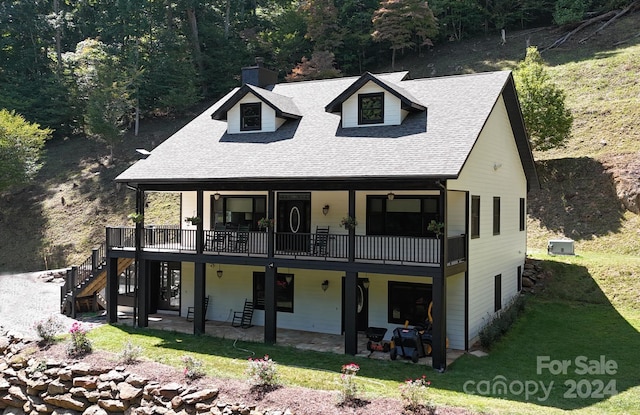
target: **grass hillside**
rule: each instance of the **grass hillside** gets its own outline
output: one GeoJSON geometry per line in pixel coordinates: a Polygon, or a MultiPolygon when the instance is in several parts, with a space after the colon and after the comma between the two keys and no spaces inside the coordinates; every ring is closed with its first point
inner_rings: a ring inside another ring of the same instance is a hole
{"type": "MultiPolygon", "coordinates": [[[[637,76],[640,71],[640,12],[621,19],[584,43],[577,42],[596,27],[588,28],[560,47],[542,53],[554,80],[567,92],[567,103],[575,117],[573,137],[563,149],[535,154],[542,188],[532,192],[529,207],[529,243],[531,251],[544,250],[548,239],[564,236],[575,239],[578,250],[598,251],[639,255],[639,216],[623,208],[616,196],[616,185],[625,175],[633,177],[633,166],[640,150],[640,85],[637,76]]],[[[127,214],[134,210],[133,192],[115,184],[112,179],[136,160],[135,147],[153,148],[192,118],[193,114],[178,120],[143,120],[139,137],[127,134],[111,163],[108,158],[109,150],[102,144],[82,137],[48,142],[44,165],[35,183],[17,193],[0,195],[0,272],[36,270],[63,267],[79,263],[90,254],[90,249],[104,241],[104,225],[125,225],[127,214]]],[[[421,55],[408,55],[398,61],[395,70],[409,70],[412,77],[437,76],[514,68],[524,55],[527,42],[542,49],[561,36],[562,31],[556,27],[507,33],[506,44],[502,45],[499,34],[437,46],[421,55]]],[[[166,195],[153,195],[147,219],[157,223],[176,223],[176,210],[167,209],[175,199],[166,195]]]]}

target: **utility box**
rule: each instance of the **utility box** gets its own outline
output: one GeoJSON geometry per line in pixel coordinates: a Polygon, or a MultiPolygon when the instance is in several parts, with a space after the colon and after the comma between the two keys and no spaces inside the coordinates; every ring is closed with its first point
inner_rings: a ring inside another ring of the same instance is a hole
{"type": "Polygon", "coordinates": [[[574,248],[574,241],[570,239],[565,239],[563,240],[549,240],[548,245],[548,254],[553,255],[575,255],[574,248]]]}

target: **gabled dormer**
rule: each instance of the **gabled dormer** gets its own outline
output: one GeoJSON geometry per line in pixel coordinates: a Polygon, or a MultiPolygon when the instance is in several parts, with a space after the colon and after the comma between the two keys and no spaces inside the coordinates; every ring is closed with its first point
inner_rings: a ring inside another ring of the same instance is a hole
{"type": "Polygon", "coordinates": [[[249,84],[245,84],[240,88],[211,115],[214,120],[227,120],[227,130],[228,134],[263,132],[274,132],[288,120],[296,120],[303,116],[291,98],[249,84]]]}
{"type": "Polygon", "coordinates": [[[426,107],[417,101],[410,93],[394,83],[384,81],[368,72],[359,78],[324,108],[326,112],[341,114],[341,122],[342,128],[359,127],[381,125],[400,125],[407,115],[411,112],[419,112],[426,111],[426,107]]]}

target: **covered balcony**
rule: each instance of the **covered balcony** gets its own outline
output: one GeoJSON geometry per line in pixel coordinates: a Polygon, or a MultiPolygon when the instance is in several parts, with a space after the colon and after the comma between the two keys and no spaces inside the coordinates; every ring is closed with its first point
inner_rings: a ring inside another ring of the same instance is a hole
{"type": "MultiPolygon", "coordinates": [[[[293,233],[254,231],[229,227],[224,229],[211,230],[181,229],[177,227],[160,227],[150,226],[144,228],[140,241],[142,251],[153,252],[188,254],[199,254],[214,256],[231,256],[268,257],[269,238],[273,238],[275,258],[346,262],[349,258],[349,235],[329,232],[293,233]],[[198,249],[198,240],[202,240],[202,249],[198,249]]],[[[466,262],[466,235],[449,236],[444,242],[441,238],[373,235],[354,235],[353,261],[360,262],[400,265],[440,266],[442,243],[446,242],[447,248],[446,266],[466,262]]],[[[135,227],[113,227],[107,229],[107,248],[111,250],[135,250],[135,227]]]]}

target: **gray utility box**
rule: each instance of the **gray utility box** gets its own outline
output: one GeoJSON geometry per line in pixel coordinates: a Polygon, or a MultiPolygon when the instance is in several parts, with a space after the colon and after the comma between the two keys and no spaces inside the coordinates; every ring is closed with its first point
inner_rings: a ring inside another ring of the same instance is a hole
{"type": "Polygon", "coordinates": [[[549,240],[548,245],[548,254],[553,255],[574,255],[574,241],[570,239],[563,240],[549,240]]]}

